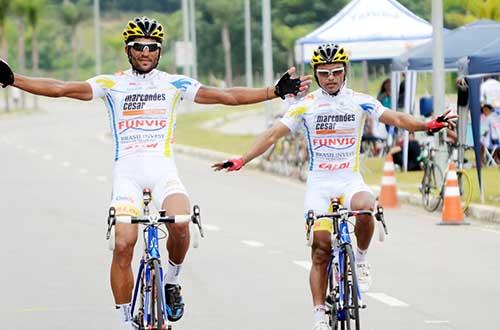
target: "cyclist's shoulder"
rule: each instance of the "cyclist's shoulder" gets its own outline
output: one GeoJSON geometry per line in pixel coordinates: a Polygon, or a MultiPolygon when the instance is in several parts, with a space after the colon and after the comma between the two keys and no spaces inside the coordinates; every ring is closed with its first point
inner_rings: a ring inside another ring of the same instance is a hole
{"type": "Polygon", "coordinates": [[[115,86],[120,80],[122,80],[125,75],[124,71],[119,71],[114,74],[100,74],[88,79],[87,82],[99,85],[103,88],[111,88],[115,86]]]}
{"type": "Polygon", "coordinates": [[[172,85],[177,89],[185,91],[188,87],[200,85],[200,83],[196,80],[195,79],[185,75],[177,74],[171,74],[163,71],[159,71],[163,80],[164,78],[168,83],[172,85]]]}

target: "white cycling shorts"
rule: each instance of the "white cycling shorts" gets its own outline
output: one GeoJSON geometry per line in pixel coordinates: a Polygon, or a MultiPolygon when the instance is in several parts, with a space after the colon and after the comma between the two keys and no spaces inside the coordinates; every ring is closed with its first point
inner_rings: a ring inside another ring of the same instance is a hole
{"type": "Polygon", "coordinates": [[[113,172],[113,188],[112,193],[111,206],[115,207],[117,214],[122,214],[138,216],[142,213],[143,205],[143,189],[148,188],[151,190],[153,203],[158,210],[162,209],[163,200],[167,197],[173,194],[183,194],[188,196],[187,192],[178,175],[174,160],[173,158],[166,158],[161,155],[135,154],[120,159],[116,161],[113,172]]]}
{"type": "Polygon", "coordinates": [[[365,191],[373,195],[372,191],[365,183],[360,173],[358,173],[346,170],[347,171],[335,171],[335,173],[328,173],[310,172],[307,181],[304,208],[304,213],[307,217],[307,212],[312,209],[317,214],[324,214],[328,212],[331,198],[341,198],[344,207],[351,209],[351,200],[353,195],[359,192],[365,191]]]}

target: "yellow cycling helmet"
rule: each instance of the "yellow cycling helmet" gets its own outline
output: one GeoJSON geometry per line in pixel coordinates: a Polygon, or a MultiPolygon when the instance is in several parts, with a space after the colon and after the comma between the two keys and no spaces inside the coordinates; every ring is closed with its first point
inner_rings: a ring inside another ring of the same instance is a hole
{"type": "Polygon", "coordinates": [[[154,19],[150,19],[144,16],[145,17],[137,17],[132,20],[128,22],[123,32],[124,41],[127,43],[138,37],[143,37],[152,38],[156,40],[162,44],[164,37],[164,30],[162,25],[154,19]]]}
{"type": "Polygon", "coordinates": [[[344,48],[336,44],[331,43],[329,44],[325,44],[318,46],[318,48],[313,51],[313,55],[311,59],[311,65],[313,68],[321,64],[342,63],[347,65],[349,61],[349,58],[344,48]]]}

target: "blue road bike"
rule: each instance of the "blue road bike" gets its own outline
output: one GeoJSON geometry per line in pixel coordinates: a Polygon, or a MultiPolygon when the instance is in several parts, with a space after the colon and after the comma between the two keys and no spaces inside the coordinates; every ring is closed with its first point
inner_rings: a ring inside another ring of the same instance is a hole
{"type": "Polygon", "coordinates": [[[307,216],[307,241],[309,246],[312,246],[313,236],[313,226],[315,221],[326,219],[333,222],[332,241],[332,249],[327,271],[328,275],[328,289],[325,303],[330,325],[333,330],[349,330],[353,329],[360,330],[360,316],[359,310],[367,307],[362,302],[361,292],[359,291],[355,264],[355,260],[350,236],[349,225],[349,218],[358,215],[373,215],[379,225],[379,239],[382,240],[388,232],[386,226],[383,215],[383,208],[378,206],[376,212],[369,210],[350,211],[342,206],[337,199],[332,199],[330,207],[331,213],[322,215],[315,215],[313,210],[309,210],[307,216]]]}
{"type": "MultiPolygon", "coordinates": [[[[204,236],[201,222],[199,206],[193,206],[193,214],[187,215],[166,216],[166,212],[162,210],[157,214],[150,214],[149,205],[151,201],[151,193],[149,189],[144,189],[143,193],[144,213],[142,217],[125,216],[117,215],[114,206],[109,209],[107,237],[110,245],[110,249],[114,248],[114,227],[116,223],[137,224],[142,224],[145,226],[143,230],[144,252],[141,259],[133,293],[130,317],[135,328],[141,330],[160,330],[171,329],[171,325],[167,325],[167,307],[163,289],[163,270],[161,264],[158,240],[167,237],[166,231],[158,227],[162,224],[175,223],[186,223],[190,222],[197,226],[200,236],[204,236]],[[162,237],[159,236],[159,232],[163,233],[162,237]]],[[[194,244],[196,248],[197,245],[197,237],[194,244]]]]}

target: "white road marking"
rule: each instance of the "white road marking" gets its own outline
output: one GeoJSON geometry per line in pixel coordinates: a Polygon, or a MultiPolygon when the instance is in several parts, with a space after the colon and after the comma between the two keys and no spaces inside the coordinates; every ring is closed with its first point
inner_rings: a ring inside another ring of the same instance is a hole
{"type": "Polygon", "coordinates": [[[79,171],[79,173],[84,174],[88,173],[89,172],[88,169],[84,168],[80,168],[79,171]]]}
{"type": "Polygon", "coordinates": [[[105,182],[107,181],[107,177],[105,176],[98,176],[96,177],[97,181],[101,182],[105,182]]]}
{"type": "Polygon", "coordinates": [[[71,163],[67,161],[63,161],[65,162],[61,162],[60,165],[60,166],[65,167],[70,167],[71,165],[71,163]]]}
{"type": "Polygon", "coordinates": [[[481,229],[482,231],[487,232],[493,233],[500,234],[500,231],[491,229],[481,229]]]}
{"type": "Polygon", "coordinates": [[[310,270],[312,266],[312,265],[311,261],[293,261],[293,263],[299,266],[308,270],[310,270]]]}
{"type": "Polygon", "coordinates": [[[451,322],[448,320],[426,320],[425,323],[428,324],[448,324],[451,322]]]}
{"type": "Polygon", "coordinates": [[[36,154],[39,152],[35,149],[31,148],[27,151],[32,154],[36,154]]]}
{"type": "Polygon", "coordinates": [[[260,242],[251,240],[242,240],[241,243],[242,243],[249,246],[256,247],[260,247],[264,246],[264,244],[260,242]]]}
{"type": "Polygon", "coordinates": [[[16,145],[16,149],[21,150],[25,149],[24,148],[24,146],[22,145],[16,145]]]}
{"type": "Polygon", "coordinates": [[[220,231],[220,228],[214,225],[208,224],[202,224],[204,230],[205,229],[209,231],[220,231]]]}
{"type": "Polygon", "coordinates": [[[367,292],[369,293],[364,293],[368,296],[379,301],[392,307],[407,307],[410,305],[409,304],[390,296],[383,293],[367,292]]]}
{"type": "Polygon", "coordinates": [[[281,254],[284,252],[280,250],[270,250],[269,249],[268,254],[281,254]]]}
{"type": "Polygon", "coordinates": [[[51,154],[46,154],[42,156],[42,159],[46,160],[50,160],[54,158],[53,157],[51,154]]]}

